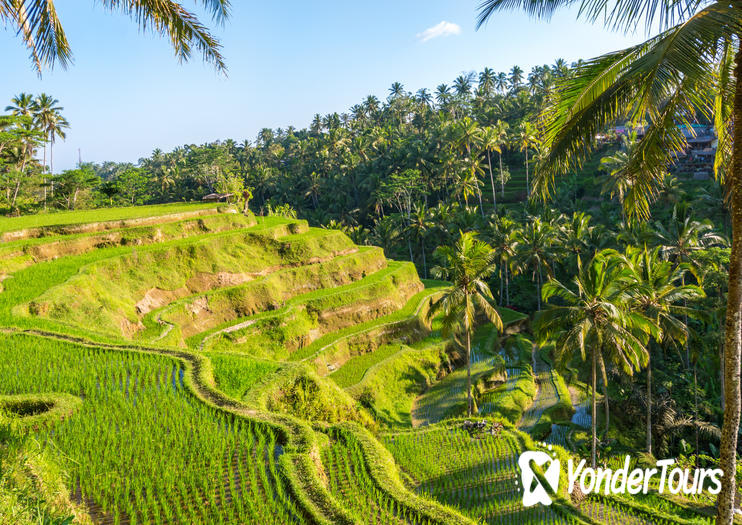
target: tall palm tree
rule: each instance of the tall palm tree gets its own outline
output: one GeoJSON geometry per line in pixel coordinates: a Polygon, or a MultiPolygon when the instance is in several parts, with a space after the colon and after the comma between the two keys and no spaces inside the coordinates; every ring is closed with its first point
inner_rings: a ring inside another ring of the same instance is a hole
{"type": "Polygon", "coordinates": [[[543,271],[547,271],[547,275],[551,276],[551,267],[549,261],[555,257],[552,251],[553,237],[553,231],[549,224],[537,217],[529,219],[522,228],[517,231],[516,238],[515,252],[513,260],[513,265],[516,273],[530,273],[532,281],[537,284],[537,310],[541,310],[542,286],[544,282],[543,271]]]}
{"type": "Polygon", "coordinates": [[[495,213],[497,213],[497,202],[495,185],[491,159],[491,152],[496,152],[501,155],[502,153],[500,136],[497,127],[491,126],[483,129],[481,140],[481,146],[486,151],[493,198],[493,204],[495,213]]]}
{"type": "Polygon", "coordinates": [[[524,71],[519,66],[515,65],[511,69],[509,73],[508,80],[510,87],[511,91],[516,91],[520,86],[522,84],[524,71]]]}
{"type": "Polygon", "coordinates": [[[459,97],[464,98],[468,97],[471,93],[473,77],[473,74],[462,74],[456,78],[453,82],[453,87],[459,97]]]}
{"type": "MultiPolygon", "coordinates": [[[[66,135],[64,130],[70,126],[61,114],[64,108],[58,105],[60,101],[42,92],[34,101],[33,106],[35,122],[40,129],[45,132],[46,138],[44,145],[44,155],[43,159],[44,169],[46,169],[46,156],[47,142],[53,148],[55,137],[63,138],[64,139],[66,135]]],[[[50,171],[53,172],[53,163],[50,171]]],[[[50,152],[53,157],[53,152],[50,152]]]]}
{"type": "MultiPolygon", "coordinates": [[[[688,308],[677,303],[705,296],[703,290],[699,286],[680,284],[688,267],[674,265],[669,261],[661,259],[659,246],[652,250],[629,247],[622,259],[630,272],[629,278],[632,282],[630,293],[632,306],[656,324],[659,330],[656,340],[663,345],[674,344],[685,344],[688,338],[688,325],[679,319],[679,315],[687,316],[688,308]]],[[[649,347],[647,365],[647,400],[646,431],[647,453],[652,455],[652,382],[651,349],[649,347]]]]}
{"type": "Polygon", "coordinates": [[[483,314],[498,330],[502,330],[502,320],[491,302],[494,298],[486,281],[495,270],[495,252],[488,244],[477,239],[475,232],[460,233],[459,238],[453,246],[448,245],[440,246],[436,249],[435,254],[442,264],[433,268],[433,274],[438,278],[450,281],[451,285],[432,306],[428,315],[431,319],[442,312],[442,331],[445,337],[464,337],[467,361],[467,389],[468,415],[471,416],[473,407],[472,400],[470,354],[471,356],[471,337],[478,312],[483,314]]]}
{"type": "Polygon", "coordinates": [[[508,83],[508,78],[506,72],[500,72],[496,74],[495,84],[497,89],[500,93],[504,93],[506,91],[508,83]]]}
{"type": "Polygon", "coordinates": [[[389,95],[390,99],[398,98],[405,94],[404,87],[402,83],[398,82],[393,82],[389,90],[389,95]]]}
{"type": "MultiPolygon", "coordinates": [[[[620,204],[623,220],[632,220],[637,216],[647,216],[649,212],[649,200],[641,197],[646,190],[636,184],[637,176],[629,170],[630,160],[633,155],[633,150],[638,147],[637,132],[633,131],[627,135],[621,136],[622,148],[612,154],[602,157],[600,163],[601,169],[605,170],[609,176],[603,185],[601,192],[609,194],[610,198],[617,197],[620,204]]],[[[657,198],[653,192],[651,199],[657,198]]]]}
{"type": "Polygon", "coordinates": [[[517,134],[515,138],[517,147],[520,151],[525,153],[526,179],[526,192],[527,196],[530,196],[529,170],[529,150],[537,146],[539,142],[537,136],[536,128],[531,122],[524,121],[518,129],[517,134]]]}
{"type": "Polygon", "coordinates": [[[497,218],[490,226],[489,239],[490,243],[496,251],[498,255],[498,264],[500,280],[500,286],[499,303],[502,307],[504,296],[506,306],[510,304],[509,297],[509,266],[515,254],[515,249],[517,244],[518,230],[517,223],[508,217],[502,216],[497,218]]]}
{"type": "Polygon", "coordinates": [[[5,107],[5,111],[9,111],[16,116],[34,116],[35,106],[34,95],[27,93],[20,93],[19,95],[15,96],[11,99],[11,104],[5,107]]]}
{"type": "Polygon", "coordinates": [[[415,207],[412,212],[410,219],[409,228],[413,236],[419,241],[423,267],[423,274],[426,279],[428,276],[426,253],[425,239],[430,230],[434,225],[430,218],[430,214],[428,210],[424,205],[416,206],[415,207]]]}
{"type": "Polygon", "coordinates": [[[534,326],[541,339],[556,340],[555,352],[558,360],[569,359],[577,350],[584,361],[590,353],[591,366],[592,408],[592,431],[591,458],[593,469],[596,465],[597,429],[596,396],[598,363],[608,360],[620,367],[626,375],[631,375],[647,363],[648,354],[645,346],[649,335],[656,335],[658,331],[655,325],[640,313],[631,311],[628,307],[625,280],[626,273],[619,259],[613,256],[599,253],[586,265],[581,265],[571,288],[554,279],[549,280],[543,287],[543,297],[546,302],[552,297],[558,297],[564,305],[553,306],[537,315],[534,326]]]}
{"type": "Polygon", "coordinates": [[[491,68],[485,67],[483,71],[479,75],[479,87],[486,96],[490,96],[495,87],[496,74],[491,68]]]}
{"type": "MultiPolygon", "coordinates": [[[[112,12],[122,12],[136,21],[140,28],[168,36],[178,58],[183,61],[188,60],[195,49],[201,53],[204,60],[213,64],[219,71],[226,71],[226,66],[220,49],[221,44],[200,21],[195,14],[184,8],[181,2],[156,0],[143,0],[123,2],[98,0],[97,4],[112,12]]],[[[30,51],[32,62],[38,73],[45,67],[52,67],[57,62],[65,69],[72,61],[72,52],[60,19],[53,2],[42,0],[0,0],[0,20],[3,24],[12,28],[21,38],[30,51]]],[[[229,17],[229,0],[201,0],[200,2],[215,22],[221,23],[229,17]]]]}
{"type": "MultiPolygon", "coordinates": [[[[714,168],[716,175],[726,181],[733,235],[729,272],[725,335],[724,384],[726,400],[720,450],[720,465],[724,472],[718,503],[717,524],[731,525],[734,516],[736,487],[736,454],[742,404],[742,384],[739,372],[742,362],[742,240],[742,84],[742,51],[739,38],[742,33],[742,4],[720,0],[705,0],[701,2],[675,2],[671,0],[629,2],[594,0],[578,0],[577,13],[592,22],[602,18],[607,27],[633,32],[640,24],[660,32],[641,44],[580,63],[558,87],[545,113],[545,141],[550,154],[539,170],[539,186],[544,196],[553,190],[555,176],[564,174],[579,166],[595,147],[594,135],[618,119],[638,122],[645,119],[651,122],[637,151],[631,160],[631,171],[640,175],[640,183],[649,189],[657,187],[665,169],[688,144],[677,123],[690,124],[689,118],[700,113],[712,123],[719,138],[714,168]]],[[[548,19],[559,9],[576,6],[570,0],[483,0],[479,16],[480,27],[497,9],[520,8],[537,17],[548,19]]]]}

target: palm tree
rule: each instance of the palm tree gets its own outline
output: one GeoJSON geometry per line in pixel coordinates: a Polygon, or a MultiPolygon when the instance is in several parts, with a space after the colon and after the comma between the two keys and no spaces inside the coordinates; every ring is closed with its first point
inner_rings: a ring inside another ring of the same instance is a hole
{"type": "Polygon", "coordinates": [[[517,224],[512,219],[503,216],[498,218],[490,226],[489,241],[498,254],[498,264],[500,276],[500,285],[499,304],[503,306],[503,294],[505,298],[505,305],[509,305],[509,265],[515,254],[515,250],[517,243],[518,231],[517,224]]]}
{"type": "Polygon", "coordinates": [[[609,194],[610,198],[617,197],[620,204],[623,220],[632,220],[637,216],[648,216],[650,200],[640,197],[647,192],[651,192],[651,201],[657,197],[657,191],[650,188],[643,188],[635,183],[639,178],[633,173],[629,171],[630,163],[634,150],[638,147],[637,132],[633,131],[627,135],[621,137],[623,147],[614,153],[601,158],[600,165],[602,169],[608,172],[609,176],[600,192],[609,194]]]}
{"type": "Polygon", "coordinates": [[[520,86],[523,80],[523,70],[518,66],[516,65],[511,68],[508,79],[510,86],[511,91],[516,91],[520,86]]]}
{"type": "Polygon", "coordinates": [[[486,152],[493,197],[493,204],[495,213],[497,213],[497,205],[496,192],[491,160],[491,152],[494,151],[498,153],[501,160],[502,150],[502,141],[500,131],[497,126],[489,126],[491,127],[484,128],[481,137],[481,145],[486,152]]]}
{"type": "MultiPolygon", "coordinates": [[[[649,188],[658,186],[666,167],[688,143],[676,123],[686,123],[700,112],[713,123],[718,140],[714,172],[726,182],[733,235],[730,261],[725,334],[724,383],[726,400],[720,450],[720,465],[724,472],[718,503],[717,524],[731,525],[734,517],[736,486],[736,453],[742,405],[742,386],[739,372],[742,360],[742,243],[742,88],[742,59],[739,37],[742,33],[742,4],[720,0],[709,0],[692,4],[668,0],[621,3],[616,0],[611,7],[601,0],[579,0],[577,8],[578,15],[594,22],[602,17],[607,28],[631,31],[642,25],[660,32],[643,43],[578,64],[559,86],[544,114],[545,139],[550,154],[539,170],[539,186],[544,197],[553,190],[554,177],[572,171],[594,150],[596,134],[618,119],[636,122],[647,119],[651,124],[631,161],[631,172],[639,174],[649,188]]],[[[547,20],[559,9],[576,7],[572,1],[484,0],[479,15],[480,26],[497,10],[517,7],[547,20]]]]}
{"type": "Polygon", "coordinates": [[[11,104],[5,107],[5,111],[9,111],[16,116],[34,116],[35,104],[33,95],[28,93],[20,93],[19,95],[15,96],[11,99],[11,104]]]}
{"type": "Polygon", "coordinates": [[[583,362],[590,353],[591,364],[592,414],[592,467],[596,467],[597,429],[596,396],[598,362],[609,360],[620,367],[629,376],[647,363],[648,355],[645,345],[649,335],[656,335],[658,331],[651,321],[638,312],[632,312],[628,307],[625,281],[626,273],[619,259],[609,254],[598,253],[585,267],[581,265],[573,281],[573,289],[554,279],[549,280],[543,287],[543,298],[546,302],[552,297],[558,297],[564,306],[553,306],[537,315],[534,326],[536,331],[542,339],[556,340],[556,357],[561,361],[568,360],[578,349],[583,362]]]}
{"type": "Polygon", "coordinates": [[[435,225],[430,219],[430,215],[428,209],[423,205],[414,207],[411,215],[410,222],[408,227],[414,237],[418,239],[420,243],[423,267],[423,274],[426,279],[428,276],[426,254],[425,239],[429,231],[435,225]]]}
{"type": "Polygon", "coordinates": [[[486,96],[490,96],[495,87],[496,75],[494,70],[486,66],[479,76],[479,87],[486,96]]]}
{"type": "MultiPolygon", "coordinates": [[[[508,133],[509,127],[508,123],[498,119],[494,126],[498,140],[499,148],[499,162],[500,174],[503,174],[502,149],[507,146],[509,138],[508,133]]],[[[504,198],[504,187],[506,182],[503,176],[500,177],[501,187],[501,194],[504,198]]]]}
{"type": "Polygon", "coordinates": [[[450,99],[451,95],[449,86],[445,84],[441,84],[436,87],[436,102],[438,103],[439,107],[443,107],[450,99]]]}
{"type": "Polygon", "coordinates": [[[389,89],[389,98],[392,99],[400,97],[405,94],[404,87],[400,82],[394,82],[389,89]]]}
{"type": "Polygon", "coordinates": [[[430,319],[442,312],[442,332],[445,337],[452,336],[457,339],[462,335],[465,339],[467,361],[467,387],[468,415],[471,416],[473,407],[472,400],[470,356],[471,352],[471,337],[478,312],[483,314],[498,330],[502,330],[501,318],[492,304],[493,298],[486,280],[496,270],[494,261],[496,254],[488,244],[477,239],[474,232],[460,233],[460,237],[453,246],[448,245],[440,246],[434,252],[442,264],[433,268],[433,274],[438,278],[450,281],[452,285],[432,306],[428,315],[430,319]]]}
{"type": "Polygon", "coordinates": [[[499,92],[504,93],[507,87],[508,83],[507,74],[504,72],[500,72],[496,74],[495,83],[496,87],[499,92]]]}
{"type": "Polygon", "coordinates": [[[69,124],[61,114],[64,108],[58,105],[58,100],[42,92],[34,101],[34,117],[37,125],[46,135],[46,140],[44,144],[44,169],[46,169],[46,146],[48,142],[50,146],[50,172],[53,172],[53,147],[56,136],[63,139],[66,138],[65,128],[69,128],[69,124]]]}
{"type": "Polygon", "coordinates": [[[472,84],[472,78],[471,74],[467,75],[461,75],[456,78],[453,82],[453,87],[459,97],[464,98],[469,96],[471,92],[472,84]]]}
{"type": "Polygon", "coordinates": [[[594,228],[590,223],[591,216],[581,212],[573,212],[572,217],[565,222],[560,228],[561,238],[561,245],[564,250],[565,262],[571,264],[576,264],[576,260],[582,258],[591,251],[591,242],[593,238],[594,228]]]}
{"type": "Polygon", "coordinates": [[[711,223],[693,220],[691,208],[685,204],[673,206],[673,212],[669,223],[667,227],[659,221],[655,223],[656,242],[661,248],[663,255],[677,264],[688,263],[697,268],[696,255],[699,251],[714,245],[726,245],[728,241],[715,232],[711,223]]]}
{"type": "MultiPolygon", "coordinates": [[[[681,284],[687,267],[683,265],[675,266],[669,261],[661,259],[659,247],[649,251],[646,247],[642,248],[628,248],[623,258],[634,284],[631,290],[631,300],[634,308],[653,321],[660,329],[656,342],[666,345],[671,344],[685,344],[688,338],[687,322],[680,321],[677,316],[682,315],[687,316],[689,312],[687,307],[678,305],[681,300],[684,304],[687,300],[703,297],[705,294],[699,286],[681,284]]],[[[647,453],[652,455],[652,383],[651,350],[647,365],[647,399],[646,403],[647,413],[647,453]]]]}
{"type": "Polygon", "coordinates": [[[535,126],[531,123],[526,121],[522,123],[515,138],[517,146],[521,152],[525,152],[526,180],[526,192],[527,196],[530,196],[529,172],[529,150],[534,147],[539,143],[536,132],[535,126]]]}
{"type": "Polygon", "coordinates": [[[552,271],[548,260],[553,259],[552,244],[554,240],[552,228],[538,217],[529,220],[517,233],[513,263],[516,273],[530,272],[532,281],[537,283],[537,309],[541,311],[541,301],[544,269],[549,276],[552,271]]]}
{"type": "MultiPolygon", "coordinates": [[[[220,50],[221,45],[194,14],[175,1],[141,0],[134,2],[107,2],[98,0],[97,4],[110,11],[122,11],[137,22],[141,29],[150,30],[168,36],[178,58],[182,61],[188,60],[194,50],[200,51],[205,61],[212,63],[219,71],[226,72],[226,66],[220,50]]],[[[37,71],[41,73],[42,67],[52,67],[57,62],[65,68],[72,62],[72,52],[60,19],[53,3],[43,0],[30,0],[22,2],[10,0],[0,0],[0,21],[18,33],[30,51],[32,62],[37,71]]],[[[215,22],[221,23],[229,17],[229,0],[202,0],[202,4],[215,22]]]]}

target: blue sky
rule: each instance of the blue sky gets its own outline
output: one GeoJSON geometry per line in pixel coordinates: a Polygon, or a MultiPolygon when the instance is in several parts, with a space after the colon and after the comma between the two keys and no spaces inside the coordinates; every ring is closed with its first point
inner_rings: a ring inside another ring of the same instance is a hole
{"type": "Polygon", "coordinates": [[[549,22],[534,21],[519,13],[498,13],[485,28],[475,32],[476,0],[381,0],[374,3],[336,0],[265,2],[233,1],[232,16],[225,26],[213,30],[222,41],[229,71],[226,78],[195,58],[188,64],[178,64],[166,39],[141,33],[129,19],[78,0],[57,0],[56,5],[73,48],[75,63],[67,70],[46,71],[40,80],[31,67],[26,50],[12,32],[0,28],[0,46],[3,58],[3,78],[0,82],[0,110],[17,92],[46,92],[58,98],[71,125],[67,139],[55,146],[55,171],[75,166],[80,148],[84,161],[136,161],[158,147],[166,151],[184,143],[201,143],[223,138],[253,139],[261,127],[306,127],[315,113],[343,112],[370,93],[385,99],[390,83],[401,81],[409,91],[451,82],[458,74],[488,66],[500,72],[517,64],[527,71],[535,64],[551,63],[559,56],[570,61],[587,58],[637,42],[645,36],[610,33],[575,19],[574,13],[564,12],[549,22]],[[444,28],[460,27],[459,33],[424,39],[425,31],[442,23],[444,28]]]}

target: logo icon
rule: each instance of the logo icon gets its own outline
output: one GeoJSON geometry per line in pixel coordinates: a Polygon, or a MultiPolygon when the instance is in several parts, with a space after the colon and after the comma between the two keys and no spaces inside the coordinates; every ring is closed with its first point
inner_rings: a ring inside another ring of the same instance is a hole
{"type": "Polygon", "coordinates": [[[545,468],[544,477],[553,492],[557,491],[559,483],[560,472],[561,466],[559,461],[543,451],[526,451],[521,454],[518,460],[518,464],[521,471],[521,479],[523,490],[523,496],[522,503],[524,507],[528,507],[540,504],[548,506],[552,503],[551,499],[545,488],[536,476],[531,467],[531,461],[539,467],[545,468]]]}

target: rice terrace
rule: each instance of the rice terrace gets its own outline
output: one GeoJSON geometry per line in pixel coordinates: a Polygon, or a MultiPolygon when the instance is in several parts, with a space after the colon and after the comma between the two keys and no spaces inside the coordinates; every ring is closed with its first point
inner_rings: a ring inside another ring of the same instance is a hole
{"type": "Polygon", "coordinates": [[[0,0],[2,67],[0,118],[0,525],[742,525],[742,82],[742,3],[738,0],[551,0],[253,2],[149,0],[75,2],[0,0]]]}

